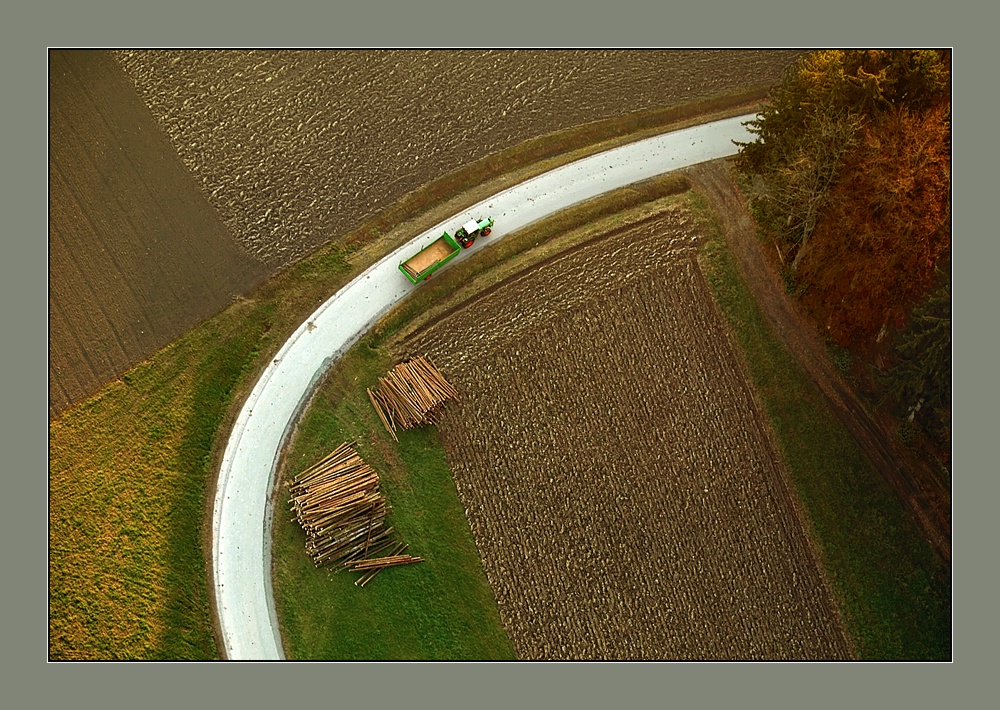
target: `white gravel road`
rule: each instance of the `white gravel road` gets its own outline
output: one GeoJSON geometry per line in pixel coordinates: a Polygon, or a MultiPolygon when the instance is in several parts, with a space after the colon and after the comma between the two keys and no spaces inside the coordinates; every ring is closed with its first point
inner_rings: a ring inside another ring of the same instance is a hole
{"type": "Polygon", "coordinates": [[[612,189],[695,164],[733,155],[737,150],[732,141],[752,138],[741,124],[755,116],[747,115],[676,131],[585,158],[543,174],[500,193],[435,226],[367,269],[329,299],[297,329],[263,372],[244,405],[229,437],[218,478],[213,515],[213,581],[225,656],[231,660],[279,660],[284,658],[272,595],[270,569],[270,504],[279,452],[303,406],[324,371],[384,314],[416,288],[398,270],[399,263],[440,236],[472,218],[492,215],[496,222],[490,236],[477,238],[475,245],[453,261],[471,257],[501,238],[559,210],[612,189]]]}

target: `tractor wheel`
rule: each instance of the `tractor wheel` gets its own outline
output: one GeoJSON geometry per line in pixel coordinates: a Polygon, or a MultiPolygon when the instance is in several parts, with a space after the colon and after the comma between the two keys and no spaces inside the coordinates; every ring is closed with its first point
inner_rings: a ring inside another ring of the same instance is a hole
{"type": "Polygon", "coordinates": [[[487,236],[491,233],[491,229],[490,228],[486,228],[481,231],[482,236],[487,236]]]}
{"type": "Polygon", "coordinates": [[[475,241],[475,238],[471,238],[466,242],[465,247],[466,248],[471,248],[475,241]]]}

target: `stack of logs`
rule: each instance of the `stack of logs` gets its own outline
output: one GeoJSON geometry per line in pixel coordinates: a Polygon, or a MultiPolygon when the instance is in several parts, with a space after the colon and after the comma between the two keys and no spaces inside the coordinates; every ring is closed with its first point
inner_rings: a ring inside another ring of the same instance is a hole
{"type": "Polygon", "coordinates": [[[397,544],[392,537],[393,528],[384,524],[388,506],[380,492],[378,475],[354,450],[352,444],[345,443],[323,459],[296,476],[290,487],[290,506],[307,537],[306,550],[317,566],[333,566],[337,569],[348,569],[364,573],[355,583],[363,586],[385,567],[420,562],[422,558],[401,554],[406,546],[397,544]],[[392,548],[389,556],[379,558],[373,556],[392,548]]]}
{"type": "Polygon", "coordinates": [[[368,389],[368,395],[386,429],[395,441],[397,428],[407,429],[430,423],[436,423],[446,401],[457,397],[458,392],[442,375],[427,358],[420,356],[399,364],[380,380],[377,390],[368,389]]]}

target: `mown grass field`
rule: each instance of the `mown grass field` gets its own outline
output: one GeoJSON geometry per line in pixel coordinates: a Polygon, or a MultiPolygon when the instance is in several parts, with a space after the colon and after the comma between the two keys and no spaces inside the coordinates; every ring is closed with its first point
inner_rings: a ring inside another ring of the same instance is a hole
{"type": "Polygon", "coordinates": [[[951,658],[951,596],[950,577],[884,480],[863,456],[861,449],[829,409],[820,391],[772,334],[737,270],[736,263],[720,235],[707,246],[703,261],[717,300],[743,351],[755,385],[776,434],[797,491],[812,526],[812,531],[859,657],[868,660],[947,660],[951,658]]]}

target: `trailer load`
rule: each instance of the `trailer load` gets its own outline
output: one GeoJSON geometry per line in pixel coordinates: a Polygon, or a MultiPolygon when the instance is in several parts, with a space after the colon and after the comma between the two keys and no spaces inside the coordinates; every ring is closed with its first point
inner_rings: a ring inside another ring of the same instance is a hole
{"type": "Polygon", "coordinates": [[[399,265],[400,271],[414,284],[427,279],[437,270],[459,254],[463,248],[470,248],[478,236],[488,236],[494,223],[493,217],[484,220],[478,219],[467,222],[457,229],[454,238],[447,232],[423,249],[399,265]]]}

